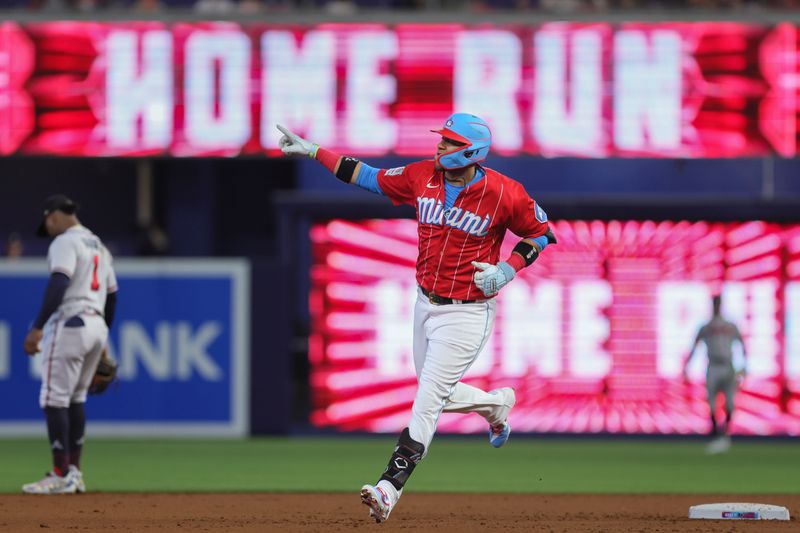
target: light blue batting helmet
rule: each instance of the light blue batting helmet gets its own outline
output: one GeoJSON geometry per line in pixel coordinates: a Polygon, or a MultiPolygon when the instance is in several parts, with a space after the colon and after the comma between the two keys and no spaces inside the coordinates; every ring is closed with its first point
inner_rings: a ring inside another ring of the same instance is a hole
{"type": "Polygon", "coordinates": [[[465,146],[444,154],[436,156],[436,160],[442,168],[449,170],[459,169],[486,160],[491,144],[491,132],[487,123],[482,119],[474,115],[465,113],[454,113],[447,120],[442,129],[432,131],[445,137],[465,144],[465,146]]]}

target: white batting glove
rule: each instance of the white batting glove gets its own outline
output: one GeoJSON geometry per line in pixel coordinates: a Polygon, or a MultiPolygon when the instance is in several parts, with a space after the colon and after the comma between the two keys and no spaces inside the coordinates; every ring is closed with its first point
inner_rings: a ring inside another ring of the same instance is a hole
{"type": "Polygon", "coordinates": [[[472,265],[478,269],[473,278],[476,285],[484,294],[485,296],[490,297],[496,295],[500,289],[510,282],[514,277],[516,272],[512,266],[506,262],[501,262],[496,265],[492,265],[488,263],[478,262],[473,261],[472,265]]]}
{"type": "Polygon", "coordinates": [[[314,159],[319,145],[306,140],[300,137],[281,125],[276,125],[278,130],[284,135],[279,140],[279,146],[283,153],[287,155],[305,155],[314,159]]]}

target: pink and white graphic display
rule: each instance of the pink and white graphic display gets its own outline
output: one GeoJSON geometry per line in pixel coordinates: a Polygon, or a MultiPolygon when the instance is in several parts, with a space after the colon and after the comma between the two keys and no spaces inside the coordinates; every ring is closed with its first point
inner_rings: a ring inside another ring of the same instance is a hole
{"type": "MultiPolygon", "coordinates": [[[[488,345],[464,379],[486,390],[501,386],[516,386],[518,402],[511,416],[515,431],[589,433],[703,433],[709,429],[704,381],[705,354],[696,355],[685,383],[681,370],[698,328],[711,314],[711,294],[723,291],[723,313],[739,325],[748,349],[748,374],[738,398],[732,431],[738,434],[800,434],[800,225],[780,225],[757,221],[744,223],[601,221],[551,221],[559,242],[499,293],[495,330],[488,345]]],[[[310,306],[312,322],[309,351],[313,400],[312,423],[347,430],[396,432],[407,423],[416,386],[411,354],[412,314],[415,293],[416,222],[412,220],[375,220],[359,222],[335,220],[312,227],[313,261],[310,306]]],[[[444,413],[438,427],[445,432],[485,431],[481,417],[444,413]]],[[[506,239],[505,257],[516,239],[506,239]]]]}
{"type": "Polygon", "coordinates": [[[572,155],[590,157],[733,157],[772,154],[793,157],[797,151],[797,95],[800,84],[797,27],[788,23],[771,26],[730,23],[549,23],[538,25],[321,24],[314,26],[223,23],[103,22],[66,21],[22,24],[8,21],[0,23],[0,154],[22,153],[100,156],[168,154],[178,156],[231,156],[262,153],[277,155],[277,122],[329,148],[355,155],[397,154],[429,157],[436,143],[428,131],[456,110],[484,116],[493,130],[494,154],[572,155]]]}

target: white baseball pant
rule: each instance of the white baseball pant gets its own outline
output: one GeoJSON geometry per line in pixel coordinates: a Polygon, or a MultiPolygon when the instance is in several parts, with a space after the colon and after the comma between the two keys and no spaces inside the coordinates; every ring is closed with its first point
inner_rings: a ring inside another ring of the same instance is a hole
{"type": "Polygon", "coordinates": [[[734,407],[734,402],[737,386],[735,371],[731,365],[712,365],[708,366],[706,379],[707,397],[711,413],[715,413],[717,405],[717,396],[719,392],[723,392],[725,396],[725,403],[727,408],[732,411],[734,407]]]}
{"type": "Polygon", "coordinates": [[[419,288],[414,313],[413,355],[418,381],[418,388],[413,405],[409,433],[411,438],[425,446],[426,452],[433,438],[440,414],[444,411],[464,413],[475,412],[486,418],[489,423],[496,424],[504,421],[491,419],[499,411],[497,407],[503,404],[501,397],[460,382],[463,376],[477,358],[490,336],[496,315],[496,303],[494,299],[468,304],[433,305],[419,288]]]}
{"type": "Polygon", "coordinates": [[[95,313],[83,313],[66,318],[51,319],[45,326],[42,344],[42,379],[39,402],[41,408],[50,407],[68,408],[71,403],[85,403],[88,389],[107,340],[108,329],[102,316],[95,313]]]}

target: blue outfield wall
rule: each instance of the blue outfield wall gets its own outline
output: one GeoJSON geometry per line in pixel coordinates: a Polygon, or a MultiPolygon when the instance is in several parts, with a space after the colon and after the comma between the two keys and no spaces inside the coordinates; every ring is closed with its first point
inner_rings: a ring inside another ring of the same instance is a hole
{"type": "MultiPolygon", "coordinates": [[[[102,396],[90,397],[86,405],[92,435],[198,435],[243,436],[250,432],[250,264],[243,260],[199,260],[120,260],[115,263],[120,285],[119,305],[109,342],[110,354],[119,362],[119,381],[102,396]]],[[[22,350],[23,340],[40,304],[47,277],[46,265],[42,259],[0,263],[0,428],[0,435],[43,434],[45,425],[38,404],[41,355],[30,359],[22,350]]]]}
{"type": "Polygon", "coordinates": [[[293,402],[296,392],[292,374],[294,362],[292,358],[291,347],[293,337],[291,314],[292,305],[296,299],[307,300],[307,296],[297,296],[292,293],[288,266],[278,261],[253,258],[251,262],[251,294],[252,324],[250,342],[250,434],[285,434],[290,431],[293,402]]]}

